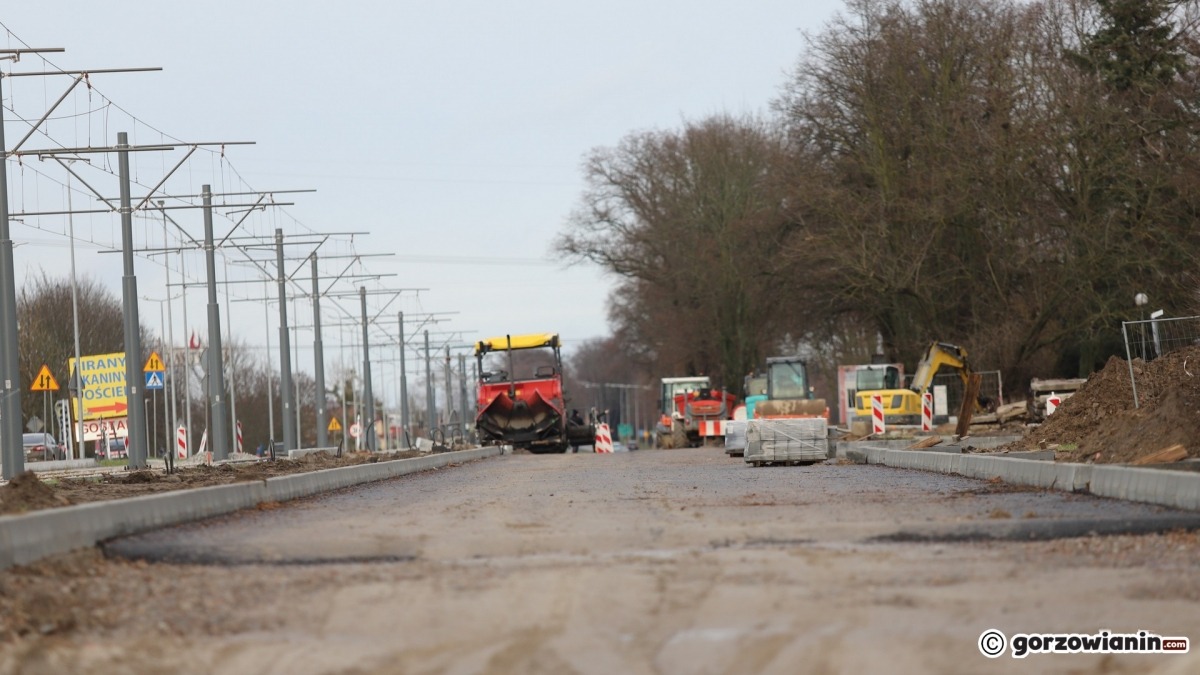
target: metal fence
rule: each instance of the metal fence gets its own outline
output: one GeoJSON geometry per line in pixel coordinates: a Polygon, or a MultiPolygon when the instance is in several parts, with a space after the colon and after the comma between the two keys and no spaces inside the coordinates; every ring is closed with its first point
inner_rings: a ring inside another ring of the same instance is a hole
{"type": "MultiPolygon", "coordinates": [[[[961,375],[957,373],[951,372],[937,375],[932,379],[931,390],[933,386],[946,386],[947,398],[946,415],[957,416],[963,400],[964,388],[961,375]]],[[[1000,370],[979,372],[981,383],[979,395],[984,398],[993,401],[998,405],[1004,405],[1003,392],[1003,385],[1000,370]]]]}
{"type": "Polygon", "coordinates": [[[1133,366],[1133,359],[1149,361],[1173,351],[1195,345],[1200,345],[1200,317],[1168,318],[1156,317],[1146,320],[1122,322],[1122,328],[1135,408],[1139,406],[1136,379],[1133,366]]]}

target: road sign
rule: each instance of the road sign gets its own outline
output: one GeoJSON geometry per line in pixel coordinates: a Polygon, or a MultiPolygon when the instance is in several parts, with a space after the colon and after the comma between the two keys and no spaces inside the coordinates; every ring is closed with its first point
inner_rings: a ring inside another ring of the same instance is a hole
{"type": "Polygon", "coordinates": [[[127,417],[96,420],[84,421],[84,441],[94,441],[103,438],[111,439],[118,438],[124,438],[128,436],[127,417]]]}
{"type": "Polygon", "coordinates": [[[162,390],[164,387],[164,371],[145,371],[145,390],[162,390]]]}
{"type": "Polygon", "coordinates": [[[350,426],[349,433],[351,437],[356,439],[360,437],[362,430],[361,424],[355,423],[350,426]]]}
{"type": "Polygon", "coordinates": [[[339,421],[337,417],[332,417],[326,429],[330,432],[334,432],[341,431],[343,428],[339,421]]]}
{"type": "Polygon", "coordinates": [[[69,369],[78,374],[81,390],[76,400],[82,404],[82,416],[77,406],[76,416],[87,420],[125,416],[127,409],[127,401],[125,372],[126,366],[124,352],[85,356],[77,362],[74,358],[69,358],[69,369]]]}
{"type": "Polygon", "coordinates": [[[25,427],[32,433],[40,432],[44,427],[44,425],[40,418],[35,415],[30,417],[25,427]]]}
{"type": "Polygon", "coordinates": [[[30,392],[46,392],[59,390],[59,384],[51,373],[47,365],[43,364],[33,381],[30,392]]]}
{"type": "Polygon", "coordinates": [[[147,360],[144,366],[143,370],[148,373],[152,371],[165,371],[165,366],[161,358],[155,350],[147,360]]]}

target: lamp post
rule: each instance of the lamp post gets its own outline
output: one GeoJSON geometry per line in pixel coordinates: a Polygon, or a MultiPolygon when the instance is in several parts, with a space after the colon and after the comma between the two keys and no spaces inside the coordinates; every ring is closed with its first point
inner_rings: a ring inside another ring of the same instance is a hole
{"type": "MultiPolygon", "coordinates": [[[[1148,304],[1148,296],[1142,292],[1137,292],[1134,297],[1135,306],[1139,309],[1139,320],[1145,322],[1145,311],[1144,307],[1148,304]]],[[[1141,356],[1144,362],[1146,356],[1146,351],[1145,328],[1144,323],[1139,323],[1139,341],[1141,356]]]]}

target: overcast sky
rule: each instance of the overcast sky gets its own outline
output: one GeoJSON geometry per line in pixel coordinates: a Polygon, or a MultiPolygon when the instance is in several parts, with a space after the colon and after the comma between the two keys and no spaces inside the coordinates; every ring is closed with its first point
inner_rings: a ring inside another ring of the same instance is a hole
{"type": "MultiPolygon", "coordinates": [[[[394,300],[372,294],[369,312],[394,323],[395,312],[458,312],[434,330],[464,330],[463,343],[495,334],[558,331],[569,345],[608,334],[606,300],[613,280],[589,265],[563,266],[549,250],[582,193],[581,159],[593,148],[614,145],[631,132],[678,128],[682,121],[719,113],[765,113],[803,49],[803,31],[818,31],[843,5],[831,0],[547,1],[231,2],[41,0],[6,4],[0,18],[8,30],[3,47],[65,47],[67,52],[47,56],[60,69],[163,67],[162,72],[93,75],[94,91],[78,86],[51,117],[50,136],[36,135],[22,148],[114,144],[117,131],[129,131],[133,143],[254,141],[257,145],[198,151],[164,186],[172,194],[194,194],[206,182],[216,191],[314,189],[315,193],[276,196],[296,205],[250,214],[238,234],[269,235],[279,226],[294,241],[312,241],[312,232],[369,232],[322,246],[322,274],[337,274],[350,262],[337,255],[393,253],[363,260],[350,271],[397,275],[376,281],[343,283],[340,290],[423,288],[394,300]]],[[[63,217],[28,217],[12,225],[19,279],[30,273],[68,274],[69,254],[63,217]]],[[[67,172],[52,161],[8,161],[12,213],[65,208],[67,172]]],[[[120,294],[121,256],[99,251],[120,242],[119,218],[105,214],[75,217],[78,268],[120,294]]],[[[16,117],[39,118],[70,84],[70,77],[3,79],[6,147],[11,148],[30,128],[16,117]]],[[[231,328],[240,339],[261,346],[277,326],[278,309],[249,301],[231,303],[231,328]]],[[[144,195],[183,155],[175,153],[134,153],[135,195],[144,195]]],[[[158,256],[137,258],[138,294],[162,301],[168,272],[158,256]]],[[[190,287],[186,332],[178,300],[173,303],[175,335],[205,329],[205,291],[190,287]]],[[[115,161],[93,156],[93,187],[116,196],[115,161]]],[[[139,245],[162,245],[161,219],[138,218],[139,245]]],[[[171,215],[193,238],[203,236],[200,212],[180,209],[171,215]]],[[[140,309],[142,322],[158,331],[164,303],[145,300],[140,309]]],[[[217,263],[231,281],[261,278],[250,266],[217,263]]],[[[97,208],[96,200],[72,177],[73,208],[97,208]]],[[[190,282],[203,279],[203,257],[189,253],[184,261],[190,282]]],[[[40,58],[0,66],[7,73],[45,70],[40,58]]],[[[262,297],[261,286],[230,285],[235,300],[262,297]]],[[[220,238],[241,215],[220,210],[215,228],[220,238]]],[[[336,345],[352,328],[329,328],[325,345],[336,345]]],[[[293,323],[311,325],[310,305],[304,300],[293,323]]],[[[326,326],[339,323],[339,309],[322,311],[326,326]]],[[[306,350],[313,337],[301,328],[297,339],[306,350]]],[[[357,298],[335,299],[356,314],[357,298]]],[[[301,257],[305,246],[291,246],[287,255],[301,257]]],[[[170,257],[177,282],[180,258],[170,257]]]]}

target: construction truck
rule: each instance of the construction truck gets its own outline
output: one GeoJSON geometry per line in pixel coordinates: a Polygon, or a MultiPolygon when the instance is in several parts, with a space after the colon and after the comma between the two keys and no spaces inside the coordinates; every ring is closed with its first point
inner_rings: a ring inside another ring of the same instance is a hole
{"type": "Polygon", "coordinates": [[[766,399],[758,401],[755,406],[753,415],[754,419],[773,418],[810,418],[821,417],[828,422],[829,412],[825,399],[815,398],[812,387],[809,382],[806,362],[799,357],[791,356],[769,357],[767,361],[766,384],[766,399]]]}
{"type": "Polygon", "coordinates": [[[753,419],[747,421],[745,449],[742,453],[746,462],[755,465],[809,463],[821,461],[827,458],[829,407],[824,399],[816,398],[809,380],[806,362],[797,356],[768,357],[766,372],[766,399],[755,403],[753,419]]]}
{"type": "Polygon", "coordinates": [[[507,335],[479,341],[474,346],[478,369],[476,428],[481,444],[509,445],[536,453],[560,453],[575,445],[593,445],[595,437],[594,415],[584,421],[567,414],[562,372],[561,345],[558,335],[553,332],[521,335],[507,335]]]}
{"type": "Polygon", "coordinates": [[[656,447],[665,448],[697,447],[707,439],[724,444],[725,423],[731,419],[737,403],[737,397],[729,392],[713,387],[708,376],[670,377],[661,379],[660,400],[660,418],[656,426],[656,447]]]}
{"type": "MultiPolygon", "coordinates": [[[[922,397],[929,390],[938,371],[944,368],[956,372],[964,384],[964,390],[973,372],[969,364],[966,350],[959,346],[942,342],[933,342],[926,350],[918,365],[912,380],[907,388],[900,386],[898,374],[895,367],[889,365],[857,371],[858,377],[855,410],[855,418],[870,420],[872,416],[872,397],[879,395],[882,399],[884,420],[887,425],[919,425],[921,421],[922,397]]],[[[982,412],[987,408],[983,401],[975,400],[976,410],[982,412]]]]}

